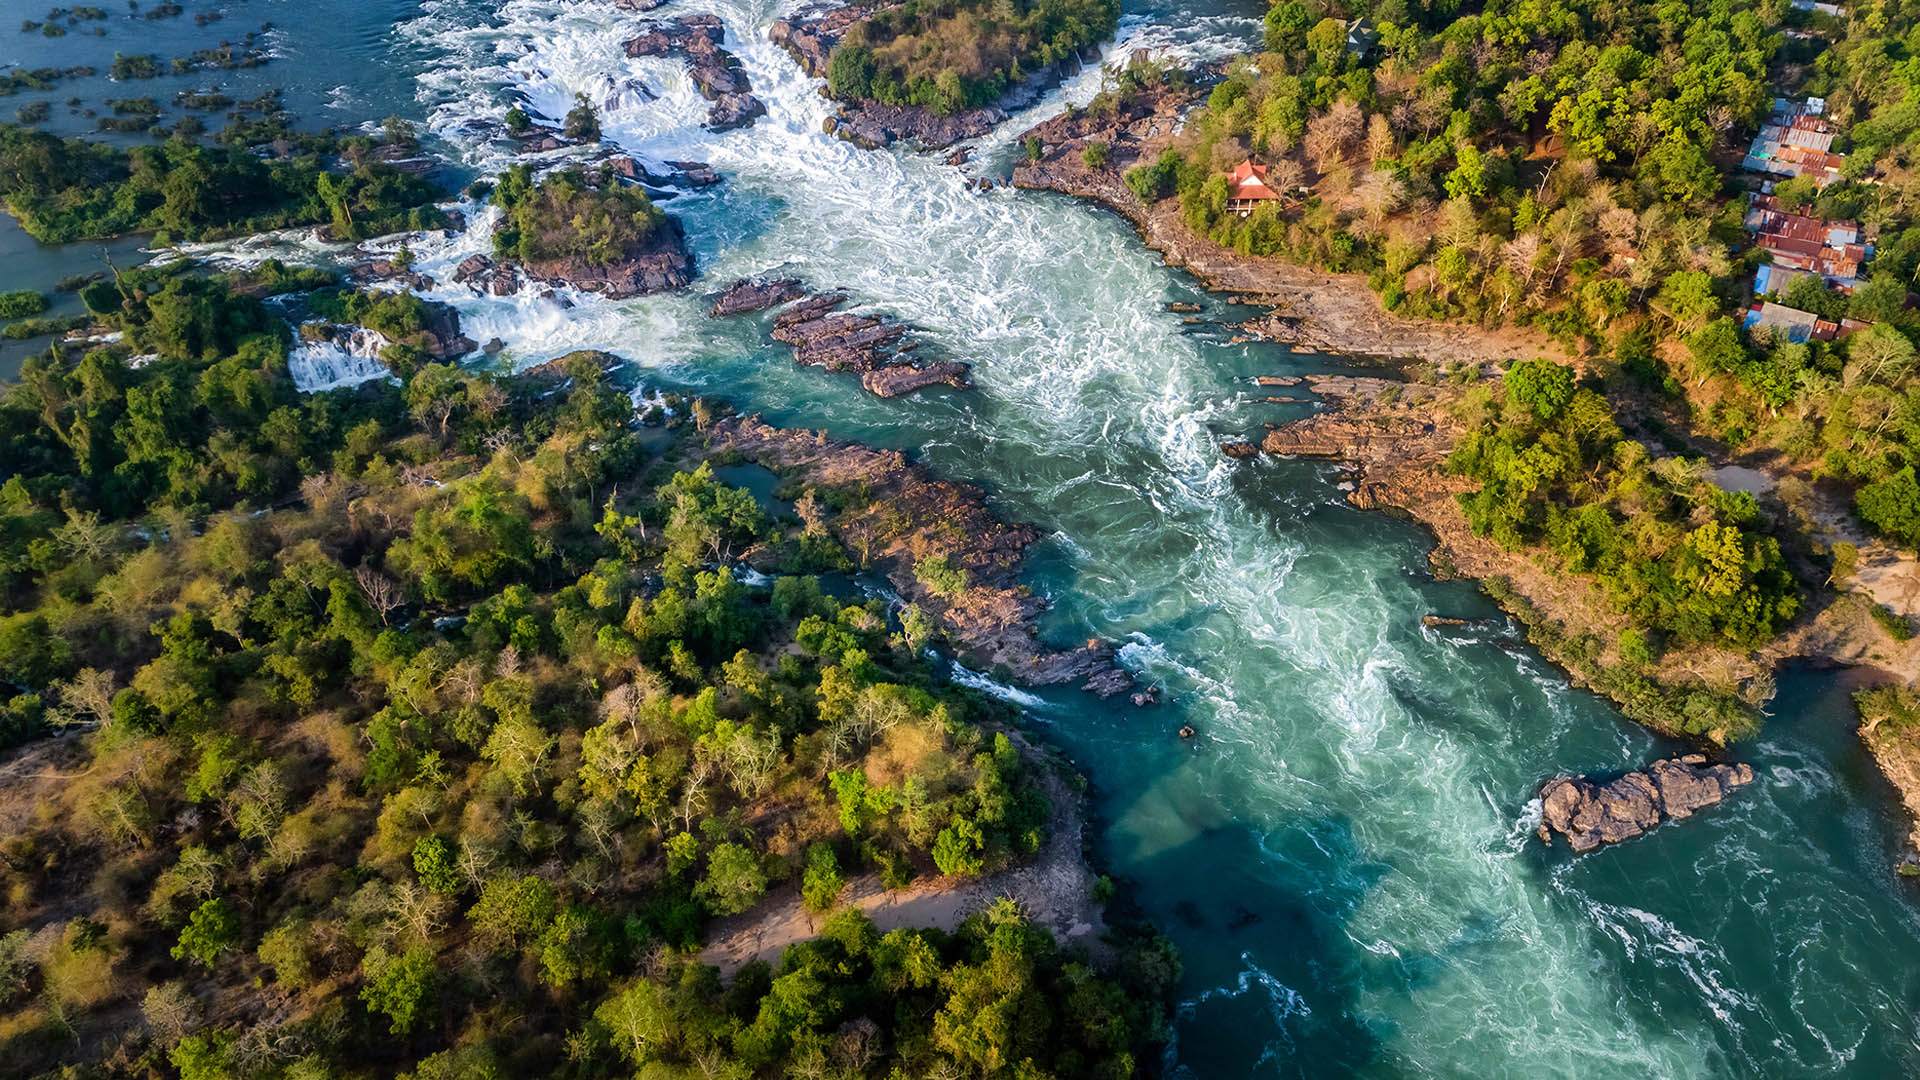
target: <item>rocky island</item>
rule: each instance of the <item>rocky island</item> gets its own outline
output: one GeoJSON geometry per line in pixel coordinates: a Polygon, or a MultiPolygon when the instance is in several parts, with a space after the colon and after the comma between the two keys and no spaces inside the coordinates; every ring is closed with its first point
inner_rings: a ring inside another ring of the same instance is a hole
{"type": "Polygon", "coordinates": [[[772,322],[771,337],[793,347],[796,363],[832,371],[857,373],[864,388],[880,397],[898,397],[936,384],[961,389],[971,388],[967,363],[949,360],[918,362],[908,357],[918,343],[904,341],[909,328],[884,316],[837,311],[850,298],[844,293],[816,294],[806,291],[797,280],[740,281],[714,299],[708,316],[723,317],[781,307],[772,322]]]}
{"type": "Polygon", "coordinates": [[[691,282],[695,268],[678,219],[657,209],[645,193],[603,172],[596,187],[581,169],[568,169],[535,177],[529,166],[518,166],[503,173],[492,195],[505,214],[495,226],[494,241],[499,265],[470,259],[460,268],[455,280],[484,279],[495,294],[507,286],[514,269],[536,281],[567,285],[615,300],[682,288],[691,282]]]}
{"type": "Polygon", "coordinates": [[[1708,764],[1705,755],[1692,754],[1656,762],[1643,772],[1630,773],[1602,785],[1581,776],[1555,778],[1541,790],[1542,822],[1537,832],[1543,843],[1551,843],[1552,834],[1564,835],[1574,853],[1587,852],[1604,845],[1634,838],[1668,820],[1682,820],[1707,807],[1717,804],[1737,788],[1753,782],[1755,774],[1747,764],[1708,764]]]}
{"type": "Polygon", "coordinates": [[[1030,105],[1086,62],[1098,59],[1098,42],[1112,35],[1117,19],[1118,5],[1099,0],[1035,8],[987,31],[986,4],[975,0],[935,8],[880,0],[857,0],[849,5],[814,7],[775,22],[769,34],[809,75],[827,80],[826,93],[840,104],[826,130],[868,149],[905,141],[926,149],[938,149],[988,134],[1012,112],[1030,105]],[[962,53],[938,44],[955,38],[979,40],[980,46],[962,53]]]}

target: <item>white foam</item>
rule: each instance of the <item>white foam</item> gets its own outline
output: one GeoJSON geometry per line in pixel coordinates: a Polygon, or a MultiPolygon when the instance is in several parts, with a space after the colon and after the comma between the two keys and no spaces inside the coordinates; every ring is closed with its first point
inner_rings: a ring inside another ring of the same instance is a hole
{"type": "Polygon", "coordinates": [[[950,661],[950,671],[953,681],[1031,711],[1041,711],[1049,707],[1045,700],[1035,695],[992,679],[963,665],[958,660],[950,661]]]}

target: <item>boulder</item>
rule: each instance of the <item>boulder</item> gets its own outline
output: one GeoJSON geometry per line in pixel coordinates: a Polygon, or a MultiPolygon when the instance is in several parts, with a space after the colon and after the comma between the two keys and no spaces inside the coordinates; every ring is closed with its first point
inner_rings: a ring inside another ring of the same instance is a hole
{"type": "Polygon", "coordinates": [[[803,297],[807,294],[797,279],[758,280],[754,279],[742,279],[715,296],[707,313],[710,319],[760,311],[803,297]]]}
{"type": "Polygon", "coordinates": [[[704,162],[676,161],[669,160],[663,163],[676,171],[665,182],[678,186],[693,187],[704,187],[719,183],[722,178],[711,166],[704,162]]]}
{"type": "Polygon", "coordinates": [[[766,112],[764,104],[752,96],[750,82],[734,56],[722,47],[725,37],[724,25],[716,15],[692,15],[669,21],[645,24],[641,33],[623,43],[624,50],[629,57],[657,57],[678,56],[688,62],[693,83],[712,102],[707,123],[708,130],[722,131],[745,126],[766,112]]]}
{"type": "Polygon", "coordinates": [[[1606,784],[1597,784],[1582,776],[1556,778],[1541,788],[1542,820],[1537,834],[1548,844],[1555,831],[1565,836],[1574,852],[1583,852],[1638,836],[1666,820],[1681,820],[1704,808],[1718,803],[1734,790],[1755,780],[1749,764],[1710,764],[1703,754],[1691,754],[1654,763],[1642,772],[1629,773],[1606,784]]]}
{"type": "Polygon", "coordinates": [[[932,386],[944,384],[957,389],[971,389],[969,364],[957,361],[940,361],[921,366],[905,363],[888,364],[870,370],[862,374],[862,387],[880,397],[887,398],[899,396],[932,386]]]}
{"type": "Polygon", "coordinates": [[[453,277],[454,283],[464,283],[487,274],[495,266],[491,259],[481,254],[475,254],[463,260],[456,267],[453,277]]]}

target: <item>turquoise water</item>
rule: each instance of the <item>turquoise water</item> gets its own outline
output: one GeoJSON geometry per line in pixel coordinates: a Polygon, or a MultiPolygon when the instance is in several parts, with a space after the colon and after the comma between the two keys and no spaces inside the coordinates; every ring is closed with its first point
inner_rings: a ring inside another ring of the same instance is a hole
{"type": "MultiPolygon", "coordinates": [[[[506,160],[473,123],[519,99],[553,113],[578,90],[607,106],[608,132],[641,156],[712,160],[729,182],[669,204],[686,221],[708,289],[750,273],[791,273],[914,323],[935,349],[973,361],[978,389],[883,403],[840,376],[797,368],[754,319],[707,321],[697,295],[565,306],[531,295],[497,299],[446,289],[476,340],[501,337],[514,364],[593,346],[631,358],[649,384],[714,394],[774,420],[913,451],[941,474],[982,484],[1002,511],[1047,531],[1029,580],[1056,603],[1047,629],[1065,643],[1098,634],[1124,642],[1123,661],[1166,689],[1167,706],[1142,712],[1065,690],[1016,695],[1096,783],[1102,855],[1187,959],[1171,1072],[1195,1076],[1891,1076],[1917,1072],[1920,922],[1910,889],[1889,872],[1904,825],[1853,736],[1843,686],[1831,676],[1789,671],[1765,734],[1737,751],[1761,779],[1726,806],[1631,844],[1576,859],[1532,839],[1533,795],[1543,777],[1570,770],[1625,770],[1672,750],[1542,664],[1503,618],[1447,631],[1422,627],[1420,614],[1497,616],[1469,584],[1432,582],[1419,531],[1346,506],[1331,470],[1305,462],[1227,462],[1217,443],[1312,408],[1267,404],[1251,377],[1330,369],[1340,361],[1229,341],[1227,332],[1165,313],[1166,302],[1201,300],[1218,320],[1233,314],[1144,249],[1118,218],[1065,199],[1001,189],[978,193],[935,157],[857,151],[818,133],[827,107],[763,32],[782,6],[745,0],[676,0],[664,13],[718,11],[771,114],[752,129],[715,137],[698,128],[706,110],[677,65],[619,54],[632,23],[603,0],[430,0],[392,25],[354,24],[385,43],[371,60],[408,74],[405,102],[371,102],[370,119],[404,104],[474,169],[506,160]],[[1202,732],[1190,743],[1172,735],[1186,721],[1202,732]]],[[[1258,5],[1130,6],[1116,52],[1142,45],[1210,56],[1256,33],[1258,5]]],[[[993,175],[1020,127],[1098,88],[1091,73],[990,140],[973,171],[993,175]]],[[[415,248],[434,273],[487,246],[484,213],[468,235],[415,248]]],[[[326,61],[301,53],[301,16],[286,13],[283,71],[326,61]]]]}

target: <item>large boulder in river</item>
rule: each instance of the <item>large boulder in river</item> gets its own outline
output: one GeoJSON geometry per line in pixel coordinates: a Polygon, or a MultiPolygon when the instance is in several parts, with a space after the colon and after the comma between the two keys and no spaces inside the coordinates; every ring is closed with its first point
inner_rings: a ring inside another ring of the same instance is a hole
{"type": "Polygon", "coordinates": [[[797,279],[777,279],[773,280],[741,279],[713,298],[707,314],[712,319],[765,310],[807,296],[806,291],[797,279]]]}
{"type": "Polygon", "coordinates": [[[643,24],[639,34],[623,43],[628,57],[680,57],[689,64],[691,79],[702,95],[713,102],[706,127],[717,132],[745,126],[766,112],[764,104],[751,94],[751,84],[736,58],[722,47],[726,33],[719,17],[711,15],[692,15],[669,21],[643,24]]]}
{"type": "Polygon", "coordinates": [[[1583,852],[1638,836],[1664,821],[1685,819],[1698,810],[1718,803],[1734,790],[1755,780],[1749,764],[1709,764],[1705,755],[1692,754],[1656,762],[1643,772],[1629,773],[1609,783],[1599,785],[1582,776],[1560,777],[1548,782],[1542,789],[1542,820],[1538,832],[1543,842],[1550,842],[1554,831],[1564,835],[1575,852],[1583,852]]]}

